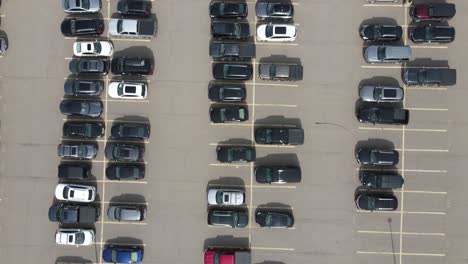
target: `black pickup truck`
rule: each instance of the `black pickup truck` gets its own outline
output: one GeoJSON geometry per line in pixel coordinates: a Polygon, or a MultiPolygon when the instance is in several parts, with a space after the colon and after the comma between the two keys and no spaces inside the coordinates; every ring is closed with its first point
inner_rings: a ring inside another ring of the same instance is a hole
{"type": "Polygon", "coordinates": [[[220,59],[218,60],[227,59],[246,59],[255,58],[256,54],[256,48],[254,44],[229,43],[211,43],[209,49],[210,57],[214,59],[220,59]]]}
{"type": "Polygon", "coordinates": [[[291,81],[299,81],[303,79],[303,69],[302,65],[296,64],[283,64],[267,63],[263,63],[259,65],[259,75],[262,80],[268,80],[291,81]]]}
{"type": "Polygon", "coordinates": [[[379,189],[392,189],[401,188],[404,182],[403,178],[400,174],[396,173],[380,171],[363,171],[360,176],[360,180],[363,186],[365,187],[379,189]]]}
{"type": "Polygon", "coordinates": [[[262,127],[255,130],[255,139],[256,143],[261,144],[269,144],[290,145],[302,145],[304,142],[304,132],[302,128],[280,128],[266,127],[262,127]]]}
{"type": "Polygon", "coordinates": [[[111,70],[113,74],[128,75],[153,75],[153,65],[151,59],[137,57],[133,58],[125,57],[121,57],[112,59],[111,66],[111,70]]]}
{"type": "Polygon", "coordinates": [[[434,86],[452,86],[456,84],[457,77],[455,69],[437,69],[433,68],[431,69],[421,68],[417,69],[410,68],[412,69],[406,69],[403,74],[403,80],[406,85],[411,85],[434,86]]]}
{"type": "Polygon", "coordinates": [[[358,120],[363,123],[384,124],[400,124],[407,125],[409,120],[409,111],[405,109],[390,107],[379,107],[363,106],[358,109],[356,115],[358,120]]]}
{"type": "Polygon", "coordinates": [[[445,21],[454,17],[456,13],[456,9],[455,4],[447,3],[428,3],[426,4],[421,4],[415,5],[410,8],[410,15],[415,22],[424,21],[445,21]]]}
{"type": "Polygon", "coordinates": [[[74,205],[70,204],[58,203],[59,204],[52,205],[49,209],[48,215],[50,221],[55,222],[59,222],[62,224],[94,224],[97,220],[100,214],[98,207],[87,205],[74,205]]]}

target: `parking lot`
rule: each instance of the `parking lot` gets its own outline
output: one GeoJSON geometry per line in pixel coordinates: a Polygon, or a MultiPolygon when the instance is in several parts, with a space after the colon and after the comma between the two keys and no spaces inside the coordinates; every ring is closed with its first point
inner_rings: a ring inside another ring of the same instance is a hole
{"type": "MultiPolygon", "coordinates": [[[[105,176],[105,168],[110,162],[104,158],[104,147],[109,141],[109,131],[98,141],[99,155],[92,161],[93,183],[97,188],[101,217],[95,225],[96,242],[93,246],[76,248],[56,245],[53,238],[58,225],[48,221],[46,213],[53,200],[60,160],[55,150],[62,141],[62,125],[66,119],[57,108],[63,96],[63,84],[70,76],[68,69],[74,39],[62,37],[59,26],[65,15],[56,0],[34,1],[25,5],[21,2],[4,0],[0,9],[1,29],[7,32],[10,44],[7,54],[0,59],[1,146],[0,164],[0,254],[5,263],[54,263],[60,261],[102,263],[101,253],[103,246],[109,243],[144,246],[144,263],[201,263],[204,249],[209,246],[248,247],[252,249],[252,262],[265,264],[340,263],[467,263],[468,255],[464,247],[468,240],[465,187],[468,183],[463,168],[468,154],[466,140],[468,121],[465,116],[467,91],[464,87],[467,56],[465,49],[468,1],[450,0],[457,5],[457,15],[448,23],[457,29],[456,41],[446,45],[415,45],[405,36],[403,44],[412,46],[412,60],[405,65],[367,65],[362,56],[363,44],[357,30],[364,21],[381,21],[383,17],[393,19],[406,30],[411,24],[407,5],[383,4],[367,4],[362,0],[292,0],[295,8],[294,22],[299,28],[297,41],[286,44],[271,44],[254,40],[257,56],[253,60],[254,78],[246,83],[249,121],[241,123],[209,124],[207,88],[212,78],[208,48],[210,41],[209,1],[182,1],[156,0],[152,2],[158,25],[157,36],[149,40],[110,38],[114,45],[114,55],[154,57],[155,73],[147,78],[149,90],[146,100],[120,100],[108,98],[106,88],[100,98],[105,108],[101,120],[108,127],[121,120],[150,123],[152,136],[144,142],[146,177],[141,181],[108,181],[105,176]],[[359,167],[353,155],[356,146],[368,142],[397,149],[400,153],[399,173],[406,179],[403,188],[393,191],[399,202],[398,210],[389,212],[365,212],[356,210],[354,198],[359,189],[359,167]],[[402,86],[405,91],[404,107],[410,110],[410,123],[406,126],[361,125],[356,119],[355,110],[359,86],[374,81],[402,86]],[[219,186],[245,189],[250,220],[247,228],[235,229],[207,226],[206,188],[219,186]],[[458,69],[457,85],[452,87],[405,87],[401,79],[402,69],[419,66],[458,69]],[[254,144],[254,129],[259,126],[303,127],[305,134],[305,145],[275,147],[254,144]],[[301,165],[302,183],[272,186],[256,184],[253,173],[254,165],[272,165],[281,163],[301,165]],[[279,62],[300,61],[304,68],[304,80],[299,82],[271,82],[259,80],[257,68],[265,59],[279,62]],[[258,208],[287,208],[293,212],[296,224],[290,229],[270,229],[257,227],[252,214],[258,208]],[[233,145],[255,145],[258,159],[254,164],[228,165],[216,162],[216,146],[233,145]],[[117,202],[147,205],[147,220],[136,223],[111,222],[106,217],[108,205],[117,202]]],[[[117,0],[102,0],[102,16],[106,22],[116,12],[117,0]]],[[[255,35],[255,1],[248,1],[250,32],[255,35]]],[[[116,77],[110,74],[102,79],[107,83],[116,77]]],[[[100,38],[109,37],[106,31],[100,38]]]]}

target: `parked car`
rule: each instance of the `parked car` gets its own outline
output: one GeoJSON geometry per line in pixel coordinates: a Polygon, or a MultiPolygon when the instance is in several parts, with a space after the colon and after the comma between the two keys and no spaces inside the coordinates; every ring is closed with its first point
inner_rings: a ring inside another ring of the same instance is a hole
{"type": "Polygon", "coordinates": [[[151,15],[151,10],[152,6],[150,1],[130,0],[121,0],[118,2],[117,9],[118,13],[124,16],[128,15],[129,16],[138,16],[147,17],[151,15]]]}
{"type": "Polygon", "coordinates": [[[294,11],[293,5],[287,1],[276,1],[271,0],[267,1],[258,1],[256,4],[256,15],[260,20],[265,19],[290,19],[293,17],[294,11]]]}
{"type": "Polygon", "coordinates": [[[373,45],[366,48],[364,55],[365,60],[369,63],[400,63],[405,62],[410,60],[411,56],[411,48],[408,46],[397,46],[377,45],[373,45]]]}
{"type": "Polygon", "coordinates": [[[437,26],[428,25],[424,26],[417,26],[410,32],[410,36],[411,40],[415,43],[448,43],[454,41],[455,37],[455,28],[448,26],[437,26]]]}
{"type": "Polygon", "coordinates": [[[113,46],[111,42],[107,41],[76,41],[73,45],[73,52],[74,56],[81,57],[108,57],[112,56],[113,52],[113,46]]]}
{"type": "Polygon", "coordinates": [[[140,99],[141,100],[146,98],[147,94],[147,87],[146,83],[140,82],[118,81],[111,81],[108,87],[108,93],[111,98],[130,99],[136,100],[140,99]]]}
{"type": "Polygon", "coordinates": [[[55,234],[55,236],[56,244],[63,245],[70,245],[78,247],[81,246],[88,246],[92,244],[93,244],[95,238],[95,234],[93,230],[84,229],[68,228],[61,228],[63,229],[58,229],[55,234]]]}
{"type": "Polygon", "coordinates": [[[75,184],[58,184],[55,189],[55,198],[59,200],[71,202],[92,202],[95,200],[96,192],[96,188],[92,186],[75,184]]]}
{"type": "Polygon", "coordinates": [[[245,100],[246,96],[246,91],[245,87],[238,85],[216,85],[209,88],[208,95],[209,99],[214,102],[240,102],[245,100]]]}
{"type": "Polygon", "coordinates": [[[57,152],[59,157],[73,159],[86,159],[88,160],[93,159],[96,157],[98,148],[96,144],[90,143],[78,143],[76,144],[59,144],[57,148],[57,152]]]}
{"type": "Polygon", "coordinates": [[[88,205],[79,205],[64,203],[58,203],[53,205],[49,208],[48,215],[50,222],[58,222],[62,224],[79,224],[90,225],[94,224],[97,220],[100,214],[98,206],[88,205]]]}
{"type": "Polygon", "coordinates": [[[289,145],[302,145],[304,142],[304,130],[301,128],[292,128],[270,127],[260,127],[255,130],[255,142],[258,144],[266,144],[289,145]]]}
{"type": "Polygon", "coordinates": [[[152,75],[154,70],[152,60],[148,58],[134,57],[120,57],[112,59],[111,66],[111,71],[113,74],[124,75],[141,75],[145,76],[148,75],[152,75]]]}
{"type": "Polygon", "coordinates": [[[98,36],[102,34],[104,30],[104,22],[102,19],[86,18],[66,18],[61,24],[61,31],[63,35],[67,37],[84,36],[98,36]]]}
{"type": "Polygon", "coordinates": [[[78,164],[72,163],[74,164],[60,164],[58,167],[58,178],[61,179],[75,179],[79,180],[88,179],[91,177],[91,168],[89,165],[85,164],[78,164]]]}
{"type": "Polygon", "coordinates": [[[257,225],[261,227],[276,228],[288,228],[293,227],[294,223],[294,219],[292,214],[282,212],[274,211],[270,209],[258,209],[255,214],[255,220],[257,225]]]}
{"type": "Polygon", "coordinates": [[[145,174],[145,170],[144,167],[136,165],[111,165],[106,168],[106,177],[111,180],[138,180],[143,179],[145,174]]]}
{"type": "Polygon", "coordinates": [[[407,109],[403,109],[394,107],[389,107],[385,106],[379,107],[375,107],[367,105],[364,105],[357,110],[356,116],[359,122],[363,123],[382,124],[407,125],[409,121],[409,112],[407,109]]]}
{"type": "Polygon", "coordinates": [[[237,205],[241,205],[245,203],[245,192],[241,190],[237,190],[231,189],[233,190],[225,189],[209,189],[208,192],[208,196],[207,200],[209,205],[229,205],[233,206],[237,205]]]}
{"type": "Polygon", "coordinates": [[[102,257],[105,262],[110,263],[139,263],[143,261],[143,249],[139,247],[135,246],[124,246],[110,245],[106,245],[102,253],[102,257]]]}
{"type": "Polygon", "coordinates": [[[99,123],[83,122],[65,122],[63,126],[63,136],[67,137],[90,138],[101,138],[104,134],[105,131],[103,125],[99,123]]]}
{"type": "Polygon", "coordinates": [[[362,101],[367,102],[375,102],[380,103],[391,102],[389,103],[396,102],[400,102],[403,100],[404,94],[403,88],[399,87],[381,86],[368,85],[362,86],[359,90],[359,96],[362,101]]]}
{"type": "Polygon", "coordinates": [[[101,9],[101,0],[62,0],[62,7],[65,13],[96,13],[100,11],[101,9]]]}
{"type": "Polygon", "coordinates": [[[107,214],[108,218],[114,221],[142,221],[144,220],[146,215],[146,211],[145,207],[141,206],[125,205],[118,205],[116,206],[110,206],[108,209],[107,214]]]}
{"type": "Polygon", "coordinates": [[[244,40],[250,38],[250,28],[248,23],[242,23],[226,21],[220,21],[216,22],[211,22],[211,35],[213,38],[226,39],[233,39],[244,40]]]}
{"type": "Polygon", "coordinates": [[[64,87],[64,91],[65,95],[76,96],[99,96],[102,92],[104,84],[103,81],[93,80],[86,80],[70,79],[65,82],[64,87]]]}
{"type": "Polygon", "coordinates": [[[214,2],[215,1],[211,2],[209,7],[210,17],[213,18],[243,18],[247,17],[248,13],[248,10],[247,3],[237,2],[232,1],[214,2]]]}
{"type": "Polygon", "coordinates": [[[120,123],[114,123],[111,128],[111,136],[115,139],[127,138],[128,139],[148,139],[150,135],[150,128],[149,124],[137,123],[122,123],[118,122],[120,123]]]}
{"type": "Polygon", "coordinates": [[[108,143],[106,146],[105,151],[105,155],[109,160],[124,161],[140,161],[143,159],[144,151],[143,147],[142,147],[135,145],[116,143],[108,143]]]}
{"type": "Polygon", "coordinates": [[[255,149],[251,147],[246,147],[226,146],[222,146],[217,148],[216,153],[217,151],[217,159],[219,162],[226,163],[237,163],[254,162],[256,158],[255,151],[255,149]]]}
{"type": "Polygon", "coordinates": [[[396,197],[392,195],[382,194],[362,194],[356,197],[356,205],[359,210],[382,211],[393,211],[397,209],[398,205],[398,201],[396,197]]]}
{"type": "Polygon", "coordinates": [[[78,116],[95,117],[99,117],[102,113],[103,107],[101,101],[82,100],[78,100],[64,99],[60,104],[60,110],[62,114],[69,116],[78,116]]]}
{"type": "Polygon", "coordinates": [[[109,34],[116,37],[137,38],[150,38],[156,35],[157,27],[156,20],[152,19],[138,19],[116,18],[111,18],[109,21],[109,34]]]}
{"type": "Polygon", "coordinates": [[[5,55],[5,53],[8,48],[8,41],[6,35],[2,34],[0,36],[0,55],[5,55]]]}
{"type": "Polygon", "coordinates": [[[217,226],[223,226],[235,228],[242,228],[248,226],[248,216],[247,212],[243,211],[222,210],[218,210],[210,210],[208,214],[208,225],[217,226]]]}
{"type": "Polygon", "coordinates": [[[261,63],[258,68],[259,74],[260,79],[264,80],[285,81],[299,81],[303,79],[303,69],[302,65],[298,64],[292,64],[270,63],[261,63]]]}
{"type": "Polygon", "coordinates": [[[243,122],[248,120],[248,111],[247,107],[241,106],[216,106],[210,108],[210,121],[213,123],[218,123],[239,122],[243,122]]]}
{"type": "Polygon", "coordinates": [[[292,183],[297,183],[301,182],[301,170],[299,167],[291,166],[260,166],[255,168],[254,172],[257,183],[279,184],[292,183]]]}
{"type": "Polygon", "coordinates": [[[101,59],[72,59],[69,64],[69,69],[72,74],[92,74],[107,75],[109,70],[108,61],[101,59]]]}
{"type": "Polygon", "coordinates": [[[412,68],[410,69],[405,69],[403,75],[403,80],[406,85],[436,86],[451,86],[456,85],[457,75],[455,69],[418,68],[412,68]]]}
{"type": "Polygon", "coordinates": [[[357,149],[355,154],[357,162],[363,165],[382,166],[388,166],[397,165],[399,161],[399,152],[395,150],[383,149],[375,148],[363,147],[357,149]]]}
{"type": "Polygon", "coordinates": [[[392,172],[380,171],[363,171],[360,176],[360,180],[363,186],[368,188],[377,189],[392,189],[401,188],[404,182],[403,178],[400,174],[392,172]]]}
{"type": "Polygon", "coordinates": [[[370,24],[366,25],[362,25],[360,29],[360,34],[361,38],[365,41],[397,41],[401,39],[403,31],[401,26],[396,25],[374,24],[370,24]]]}
{"type": "Polygon", "coordinates": [[[213,78],[219,80],[248,80],[252,79],[253,73],[253,69],[251,64],[235,63],[214,63],[212,66],[212,70],[213,78]]]}
{"type": "Polygon", "coordinates": [[[420,3],[422,4],[417,4],[410,7],[409,11],[412,18],[414,22],[425,21],[435,21],[442,22],[450,19],[454,17],[456,13],[456,9],[455,4],[447,3],[420,3]]]}
{"type": "Polygon", "coordinates": [[[214,59],[222,60],[227,59],[227,60],[234,59],[248,59],[255,58],[256,54],[256,49],[255,44],[247,43],[211,43],[209,49],[210,57],[214,59]]]}
{"type": "Polygon", "coordinates": [[[270,24],[264,24],[257,27],[257,41],[280,42],[290,42],[295,41],[297,33],[296,25],[290,24],[278,24],[268,23],[270,24]]]}

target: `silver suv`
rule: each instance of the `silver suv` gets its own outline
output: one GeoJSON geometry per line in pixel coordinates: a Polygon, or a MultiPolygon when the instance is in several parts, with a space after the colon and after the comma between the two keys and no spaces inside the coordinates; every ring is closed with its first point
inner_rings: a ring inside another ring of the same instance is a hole
{"type": "Polygon", "coordinates": [[[403,98],[404,92],[401,87],[394,87],[378,86],[368,85],[366,86],[362,86],[359,90],[359,95],[361,100],[365,102],[378,102],[376,103],[385,102],[401,102],[403,98]]]}
{"type": "Polygon", "coordinates": [[[369,63],[401,63],[410,60],[411,54],[411,48],[408,46],[397,46],[377,45],[373,45],[366,48],[364,55],[365,60],[369,63]]]}

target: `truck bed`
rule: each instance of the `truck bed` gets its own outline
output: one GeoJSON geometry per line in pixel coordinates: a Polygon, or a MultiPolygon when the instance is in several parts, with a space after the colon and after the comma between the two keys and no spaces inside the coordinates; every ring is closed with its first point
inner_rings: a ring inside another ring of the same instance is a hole
{"type": "Polygon", "coordinates": [[[293,80],[298,81],[303,79],[303,69],[302,65],[291,65],[290,68],[290,80],[293,80]]]}
{"type": "Polygon", "coordinates": [[[156,21],[151,19],[143,19],[139,20],[138,32],[140,36],[154,36],[156,33],[156,21]]]}
{"type": "Polygon", "coordinates": [[[93,224],[96,222],[97,218],[99,215],[97,208],[89,206],[81,206],[79,210],[79,217],[78,222],[80,223],[89,224],[93,224]]]}
{"type": "Polygon", "coordinates": [[[290,128],[288,132],[288,141],[290,145],[302,145],[304,142],[304,132],[302,128],[290,128]]]}

